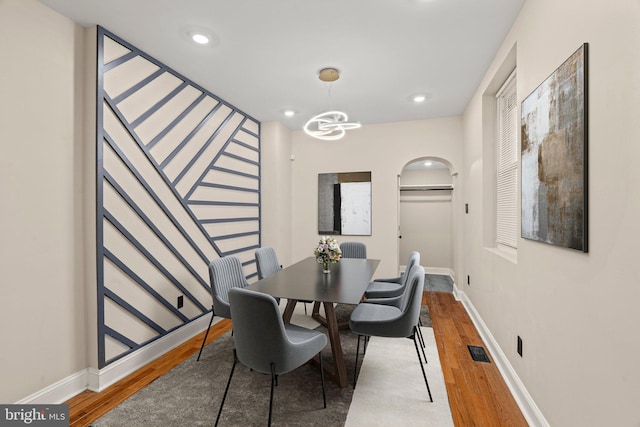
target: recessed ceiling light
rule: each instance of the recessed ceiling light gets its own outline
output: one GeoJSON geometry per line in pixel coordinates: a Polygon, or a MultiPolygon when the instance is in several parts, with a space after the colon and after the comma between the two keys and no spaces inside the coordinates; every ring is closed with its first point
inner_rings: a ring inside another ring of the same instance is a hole
{"type": "Polygon", "coordinates": [[[415,103],[424,103],[424,102],[433,98],[433,94],[429,92],[423,92],[421,93],[416,93],[412,95],[410,95],[407,99],[415,103]]]}
{"type": "Polygon", "coordinates": [[[213,47],[219,45],[219,39],[215,33],[208,28],[199,26],[188,26],[181,29],[182,36],[191,43],[201,47],[213,47]]]}
{"type": "Polygon", "coordinates": [[[200,33],[193,33],[191,36],[192,41],[193,41],[198,44],[203,45],[210,43],[210,38],[208,35],[200,33]]]}
{"type": "Polygon", "coordinates": [[[286,110],[285,112],[284,110],[284,115],[288,117],[291,117],[295,115],[295,111],[291,110],[286,110]]]}

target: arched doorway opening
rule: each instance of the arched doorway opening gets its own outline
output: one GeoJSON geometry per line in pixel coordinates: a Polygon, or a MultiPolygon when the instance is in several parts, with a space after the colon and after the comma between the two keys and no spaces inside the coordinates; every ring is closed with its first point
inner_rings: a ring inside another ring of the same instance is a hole
{"type": "Polygon", "coordinates": [[[456,174],[451,163],[444,159],[433,157],[422,157],[411,161],[404,166],[398,179],[398,189],[399,249],[398,258],[401,272],[403,271],[410,252],[415,250],[421,253],[421,262],[427,273],[454,276],[455,255],[454,244],[454,187],[456,174]]]}

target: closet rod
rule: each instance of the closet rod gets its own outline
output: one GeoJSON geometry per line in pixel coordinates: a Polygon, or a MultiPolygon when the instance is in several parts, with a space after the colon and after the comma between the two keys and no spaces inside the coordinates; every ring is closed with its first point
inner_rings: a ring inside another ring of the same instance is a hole
{"type": "Polygon", "coordinates": [[[400,187],[400,191],[438,191],[449,190],[449,191],[453,190],[453,186],[451,185],[427,185],[425,186],[418,185],[414,186],[402,186],[400,187]]]}

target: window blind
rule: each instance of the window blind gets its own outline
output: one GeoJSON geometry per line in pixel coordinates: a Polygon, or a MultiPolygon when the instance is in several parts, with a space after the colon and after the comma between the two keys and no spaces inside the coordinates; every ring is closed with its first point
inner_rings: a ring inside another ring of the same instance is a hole
{"type": "Polygon", "coordinates": [[[508,246],[517,249],[518,215],[518,158],[517,135],[518,130],[517,115],[516,75],[515,70],[505,82],[496,95],[497,101],[497,125],[496,198],[497,202],[496,211],[496,243],[508,246]]]}

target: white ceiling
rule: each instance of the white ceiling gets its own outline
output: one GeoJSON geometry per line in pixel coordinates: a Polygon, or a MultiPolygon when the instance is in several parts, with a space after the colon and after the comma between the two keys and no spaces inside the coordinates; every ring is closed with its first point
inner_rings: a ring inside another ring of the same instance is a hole
{"type": "Polygon", "coordinates": [[[463,111],[525,0],[289,0],[39,0],[44,4],[84,26],[98,24],[202,86],[259,121],[280,121],[293,130],[300,129],[308,118],[330,108],[342,109],[349,114],[349,119],[364,124],[401,121],[460,115],[463,111]],[[187,32],[195,28],[206,28],[217,40],[212,46],[198,47],[188,39],[187,32]],[[317,78],[318,71],[328,65],[341,70],[341,77],[330,88],[317,78]],[[429,98],[421,104],[412,103],[411,96],[425,93],[429,98]],[[298,113],[290,119],[282,114],[285,109],[293,109],[298,113]]]}

